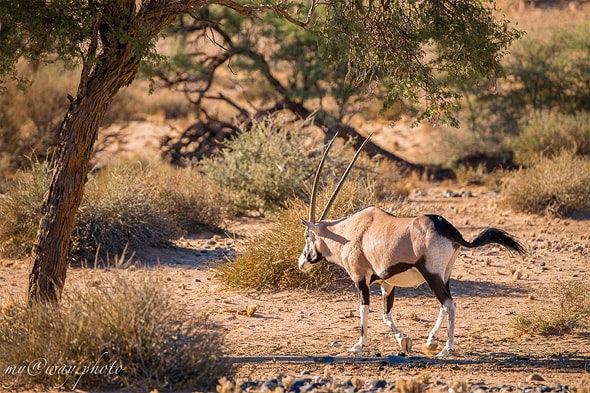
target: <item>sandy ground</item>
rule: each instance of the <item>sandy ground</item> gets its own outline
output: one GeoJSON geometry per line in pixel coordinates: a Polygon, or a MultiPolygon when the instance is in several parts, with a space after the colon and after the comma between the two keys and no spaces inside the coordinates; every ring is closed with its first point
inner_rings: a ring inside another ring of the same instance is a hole
{"type": "MultiPolygon", "coordinates": [[[[160,277],[170,294],[188,315],[207,312],[219,331],[225,335],[226,350],[238,366],[236,378],[261,380],[274,378],[281,374],[297,376],[307,371],[313,376],[328,375],[336,381],[344,381],[354,376],[367,380],[382,379],[390,382],[402,378],[413,378],[427,383],[429,387],[446,389],[451,381],[490,386],[506,385],[511,387],[568,385],[577,386],[585,378],[590,378],[590,333],[554,337],[518,336],[512,325],[516,317],[534,311],[558,307],[558,300],[550,290],[557,281],[588,278],[590,266],[590,236],[588,220],[558,219],[514,213],[499,207],[501,194],[472,188],[470,197],[448,197],[448,189],[457,194],[463,190],[451,185],[447,188],[430,186],[416,191],[408,202],[421,212],[442,214],[457,226],[467,239],[472,239],[483,227],[494,226],[506,230],[516,236],[531,252],[525,257],[513,256],[496,247],[462,251],[454,268],[451,286],[457,304],[456,353],[451,358],[441,359],[423,352],[421,348],[437,316],[438,304],[426,285],[413,289],[398,289],[394,306],[397,326],[414,340],[414,352],[402,363],[388,362],[390,355],[398,355],[399,349],[391,333],[381,319],[381,301],[378,287],[374,287],[369,324],[369,347],[360,355],[353,355],[346,350],[358,340],[359,328],[357,295],[352,285],[333,290],[291,290],[263,292],[224,289],[215,276],[215,266],[235,246],[232,238],[208,233],[196,234],[176,242],[176,248],[140,250],[137,255],[144,266],[158,266],[148,271],[160,277]],[[245,312],[250,305],[257,308],[250,318],[245,312]]],[[[26,261],[1,261],[0,266],[0,295],[24,296],[28,269],[26,261]]],[[[71,268],[68,274],[67,292],[76,280],[113,273],[102,270],[71,268]]],[[[231,223],[230,230],[245,235],[263,223],[252,221],[231,223]]],[[[147,274],[145,269],[127,269],[123,274],[147,274]]],[[[441,337],[447,333],[444,324],[441,337]]]]}

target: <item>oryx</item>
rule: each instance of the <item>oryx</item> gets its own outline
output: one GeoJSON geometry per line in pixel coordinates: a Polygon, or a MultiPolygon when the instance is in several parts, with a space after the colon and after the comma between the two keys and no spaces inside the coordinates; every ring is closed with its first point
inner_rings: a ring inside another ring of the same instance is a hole
{"type": "Polygon", "coordinates": [[[455,303],[450,292],[449,282],[453,265],[461,247],[473,248],[494,242],[520,254],[526,253],[524,247],[504,231],[494,228],[485,229],[471,242],[466,241],[458,230],[440,215],[422,215],[410,218],[398,217],[376,207],[367,207],[347,217],[334,220],[324,221],[332,203],[358,155],[372,134],[371,133],[357,151],[317,221],[315,217],[318,179],[334,137],[326,149],[317,169],[311,195],[309,221],[303,221],[305,228],[305,244],[298,261],[299,269],[309,273],[313,264],[323,259],[343,267],[353,281],[359,293],[360,306],[361,335],[359,341],[349,350],[354,352],[361,351],[366,343],[370,293],[370,284],[377,284],[381,286],[383,301],[383,320],[392,330],[403,351],[411,352],[412,340],[397,329],[393,321],[392,310],[395,287],[417,287],[426,281],[441,305],[437,320],[428,337],[426,345],[431,351],[438,348],[437,335],[446,314],[448,318],[448,337],[445,345],[437,356],[448,356],[454,349],[455,303]]]}

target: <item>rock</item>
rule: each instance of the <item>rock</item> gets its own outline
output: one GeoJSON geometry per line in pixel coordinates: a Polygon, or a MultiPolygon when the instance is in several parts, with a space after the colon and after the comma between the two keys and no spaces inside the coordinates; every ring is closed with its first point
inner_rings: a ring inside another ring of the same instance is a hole
{"type": "Polygon", "coordinates": [[[369,388],[370,390],[374,390],[387,387],[387,382],[384,380],[374,380],[369,383],[369,388]]]}
{"type": "Polygon", "coordinates": [[[513,281],[517,281],[522,278],[522,273],[518,270],[516,270],[512,275],[512,279],[513,281]]]}
{"type": "Polygon", "coordinates": [[[249,317],[253,317],[255,314],[258,308],[258,305],[248,305],[245,310],[245,315],[249,317]]]}
{"type": "Polygon", "coordinates": [[[271,380],[263,382],[259,389],[259,391],[263,393],[268,391],[273,392],[279,385],[278,381],[274,380],[271,380]]]}
{"type": "Polygon", "coordinates": [[[364,381],[360,378],[356,376],[353,376],[350,381],[352,385],[353,386],[357,389],[361,389],[364,385],[364,381]]]}
{"type": "Polygon", "coordinates": [[[290,392],[293,392],[298,393],[303,389],[306,384],[307,383],[303,380],[296,380],[292,385],[287,388],[290,392]]]}
{"type": "Polygon", "coordinates": [[[544,381],[544,379],[540,374],[534,373],[527,377],[527,381],[530,382],[539,382],[544,381]]]}

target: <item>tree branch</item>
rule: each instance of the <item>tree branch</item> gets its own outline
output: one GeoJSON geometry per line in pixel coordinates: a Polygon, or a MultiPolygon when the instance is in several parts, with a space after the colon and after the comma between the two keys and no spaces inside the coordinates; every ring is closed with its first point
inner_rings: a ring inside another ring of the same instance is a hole
{"type": "Polygon", "coordinates": [[[290,4],[285,2],[277,4],[247,5],[243,5],[231,0],[209,0],[204,2],[206,5],[215,4],[227,7],[244,16],[250,17],[260,12],[274,11],[291,23],[303,28],[308,26],[319,3],[319,0],[313,0],[308,11],[306,20],[302,21],[298,20],[291,15],[288,10],[290,4]]]}

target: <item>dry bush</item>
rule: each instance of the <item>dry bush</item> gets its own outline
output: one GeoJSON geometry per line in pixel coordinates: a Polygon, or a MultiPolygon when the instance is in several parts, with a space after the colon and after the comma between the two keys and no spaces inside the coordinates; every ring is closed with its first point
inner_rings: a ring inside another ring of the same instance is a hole
{"type": "Polygon", "coordinates": [[[516,163],[523,165],[532,165],[542,157],[553,158],[565,151],[572,151],[575,155],[590,157],[590,114],[586,112],[581,112],[574,115],[554,113],[547,111],[542,111],[534,114],[519,135],[508,139],[508,144],[514,151],[516,163]]]}
{"type": "Polygon", "coordinates": [[[222,337],[212,329],[205,316],[189,317],[172,300],[155,278],[142,271],[133,276],[115,276],[107,283],[99,280],[82,284],[74,293],[67,293],[59,306],[36,304],[29,305],[22,301],[6,300],[1,304],[0,323],[0,369],[6,372],[0,374],[1,385],[16,390],[29,386],[57,387],[69,390],[99,386],[174,389],[185,386],[198,387],[212,387],[221,375],[231,374],[232,368],[225,359],[222,347],[222,337]]]}
{"type": "MultiPolygon", "coordinates": [[[[99,246],[102,252],[111,255],[119,254],[128,247],[132,249],[167,244],[169,240],[201,225],[215,227],[220,225],[222,206],[211,189],[210,183],[195,170],[175,168],[163,163],[158,164],[135,161],[122,161],[92,174],[87,184],[83,200],[77,216],[72,241],[71,258],[78,260],[92,260],[99,246]]],[[[35,237],[40,217],[40,208],[44,194],[49,186],[51,171],[48,164],[36,164],[31,171],[19,173],[6,189],[6,194],[0,197],[0,213],[5,219],[0,222],[0,252],[7,257],[22,257],[29,253],[35,237]]]]}
{"type": "Polygon", "coordinates": [[[513,326],[520,334],[545,335],[560,335],[573,333],[587,329],[590,325],[590,280],[586,278],[579,280],[559,281],[551,288],[549,296],[546,298],[553,300],[552,307],[544,312],[536,312],[520,316],[515,319],[513,326]]]}
{"type": "MultiPolygon", "coordinates": [[[[233,213],[239,215],[271,213],[285,206],[288,199],[302,195],[305,186],[313,175],[322,152],[323,144],[316,141],[309,134],[308,129],[311,125],[311,119],[294,123],[280,114],[260,119],[253,119],[250,124],[241,125],[245,130],[238,136],[226,143],[224,148],[216,155],[201,162],[201,167],[205,174],[222,189],[226,204],[233,207],[233,213]]],[[[349,149],[350,143],[334,147],[326,163],[325,174],[347,163],[343,157],[349,149]]]]}
{"type": "MultiPolygon", "coordinates": [[[[273,223],[267,230],[252,237],[247,238],[240,245],[235,260],[220,266],[218,274],[223,283],[233,288],[269,289],[298,287],[309,288],[325,288],[333,285],[335,281],[347,278],[344,271],[329,263],[321,262],[315,265],[311,273],[305,274],[298,269],[297,261],[304,243],[303,233],[305,229],[300,220],[308,218],[309,207],[308,203],[298,199],[292,199],[288,201],[286,209],[277,212],[271,219],[273,223]]],[[[358,178],[346,181],[332,207],[330,217],[335,218],[346,216],[360,209],[377,203],[372,186],[365,180],[358,178]]],[[[333,183],[318,194],[318,214],[322,209],[334,187],[333,183]]],[[[390,211],[399,215],[407,215],[408,210],[405,204],[399,202],[393,204],[390,211]]]]}
{"type": "Polygon", "coordinates": [[[579,213],[587,214],[590,210],[590,159],[577,157],[571,153],[564,153],[552,159],[542,158],[531,167],[508,174],[503,182],[504,202],[514,210],[538,214],[544,213],[546,214],[567,216],[579,213]]]}
{"type": "Polygon", "coordinates": [[[90,180],[86,188],[84,199],[79,211],[74,232],[73,257],[83,260],[93,259],[96,249],[100,246],[101,251],[112,255],[120,253],[128,246],[132,249],[170,244],[168,241],[200,226],[217,227],[220,223],[221,207],[212,193],[210,183],[196,171],[186,168],[176,168],[164,163],[148,163],[140,161],[123,160],[100,171],[90,180]]]}
{"type": "Polygon", "coordinates": [[[59,127],[69,106],[67,94],[75,92],[75,72],[67,69],[59,62],[41,66],[33,64],[24,65],[20,66],[22,74],[32,81],[24,90],[18,88],[16,82],[8,82],[6,88],[0,96],[0,175],[8,178],[16,168],[28,167],[31,163],[29,157],[34,156],[41,158],[48,157],[56,140],[59,127]]]}
{"type": "Polygon", "coordinates": [[[152,170],[148,171],[144,179],[146,187],[153,190],[154,203],[164,209],[168,220],[173,221],[184,232],[197,230],[203,226],[212,228],[221,225],[221,217],[226,209],[217,190],[212,183],[195,169],[190,167],[182,168],[166,164],[150,164],[152,170]]]}
{"type": "Polygon", "coordinates": [[[3,185],[5,193],[0,195],[0,231],[0,254],[6,257],[22,257],[30,253],[37,232],[41,211],[41,203],[46,192],[49,188],[52,172],[48,162],[33,164],[30,171],[18,171],[14,178],[3,185]]]}

